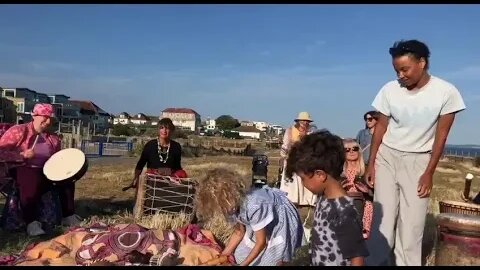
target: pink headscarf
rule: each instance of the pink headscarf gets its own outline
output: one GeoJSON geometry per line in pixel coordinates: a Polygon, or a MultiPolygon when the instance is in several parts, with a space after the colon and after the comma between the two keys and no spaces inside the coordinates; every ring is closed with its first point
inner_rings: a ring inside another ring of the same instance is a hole
{"type": "Polygon", "coordinates": [[[54,111],[52,105],[47,103],[39,103],[35,105],[33,110],[32,112],[32,116],[42,116],[55,117],[54,111]]]}

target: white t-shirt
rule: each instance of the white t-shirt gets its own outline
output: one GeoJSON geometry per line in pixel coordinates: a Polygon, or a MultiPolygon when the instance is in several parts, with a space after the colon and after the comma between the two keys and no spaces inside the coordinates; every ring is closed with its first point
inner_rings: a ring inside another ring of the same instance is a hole
{"type": "Polygon", "coordinates": [[[411,91],[401,86],[397,80],[389,82],[383,86],[373,101],[372,106],[381,113],[389,117],[389,122],[387,130],[383,138],[383,142],[386,146],[400,151],[417,153],[422,152],[427,152],[432,150],[437,124],[439,116],[464,110],[466,107],[462,98],[457,88],[453,85],[437,77],[431,76],[429,81],[423,88],[411,91]]]}

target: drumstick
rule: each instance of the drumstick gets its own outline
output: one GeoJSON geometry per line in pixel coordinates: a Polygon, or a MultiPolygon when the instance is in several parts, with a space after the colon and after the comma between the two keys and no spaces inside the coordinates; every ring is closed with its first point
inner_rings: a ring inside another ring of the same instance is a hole
{"type": "Polygon", "coordinates": [[[125,191],[134,187],[134,185],[132,184],[126,187],[122,188],[122,191],[125,191]]]}
{"type": "Polygon", "coordinates": [[[38,133],[33,144],[31,148],[33,150],[38,140],[39,136],[39,135],[38,133]]]}

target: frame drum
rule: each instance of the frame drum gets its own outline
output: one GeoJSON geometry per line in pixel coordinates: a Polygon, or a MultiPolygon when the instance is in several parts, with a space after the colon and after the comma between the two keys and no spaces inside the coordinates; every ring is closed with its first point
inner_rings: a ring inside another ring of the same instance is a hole
{"type": "Polygon", "coordinates": [[[56,153],[49,158],[45,164],[43,168],[43,173],[49,180],[58,184],[74,182],[82,178],[85,174],[88,168],[88,162],[85,155],[81,150],[74,148],[67,148],[69,149],[64,149],[56,153]]]}

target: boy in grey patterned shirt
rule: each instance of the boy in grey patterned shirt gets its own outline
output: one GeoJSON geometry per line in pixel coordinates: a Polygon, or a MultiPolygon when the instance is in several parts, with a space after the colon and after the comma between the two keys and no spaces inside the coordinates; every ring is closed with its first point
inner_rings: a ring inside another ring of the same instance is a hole
{"type": "Polygon", "coordinates": [[[295,173],[300,176],[305,187],[315,194],[319,195],[314,216],[314,224],[311,241],[311,265],[316,266],[328,265],[333,266],[364,266],[364,257],[369,256],[362,234],[362,228],[358,220],[352,198],[347,196],[339,181],[345,159],[343,142],[341,138],[324,130],[306,136],[292,147],[287,162],[287,176],[295,173]]]}

